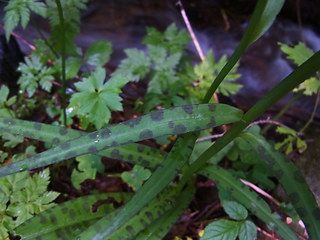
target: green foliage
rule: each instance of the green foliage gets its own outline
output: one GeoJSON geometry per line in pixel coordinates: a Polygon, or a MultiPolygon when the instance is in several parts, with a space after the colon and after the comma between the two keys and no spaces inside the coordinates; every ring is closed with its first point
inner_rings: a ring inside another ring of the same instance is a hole
{"type": "Polygon", "coordinates": [[[30,59],[26,57],[25,58],[25,62],[27,63],[20,63],[19,66],[18,71],[22,73],[18,81],[18,85],[19,84],[22,91],[27,91],[29,97],[32,97],[37,89],[38,89],[38,85],[40,85],[42,89],[48,91],[49,93],[52,87],[52,82],[54,79],[53,75],[55,71],[54,70],[54,69],[50,67],[46,67],[44,63],[42,62],[41,61],[39,57],[35,55],[33,55],[30,59]]]}
{"type": "MultiPolygon", "coordinates": [[[[281,50],[286,54],[288,59],[292,60],[295,64],[299,66],[303,63],[309,58],[313,55],[313,52],[305,46],[305,44],[301,42],[298,43],[298,44],[292,47],[282,43],[279,43],[280,47],[281,50]]],[[[295,93],[297,91],[303,90],[304,95],[310,96],[313,94],[317,93],[320,87],[320,81],[319,77],[312,77],[302,82],[298,87],[294,89],[295,93]]]]}
{"type": "Polygon", "coordinates": [[[145,169],[141,166],[137,165],[135,165],[132,170],[131,172],[123,172],[121,175],[122,179],[130,186],[137,190],[141,187],[143,182],[148,179],[151,175],[151,171],[147,169],[145,169]]]}
{"type": "Polygon", "coordinates": [[[128,81],[128,79],[119,75],[114,75],[105,83],[106,72],[103,68],[98,68],[88,76],[81,81],[75,84],[77,89],[79,92],[73,94],[70,100],[69,108],[73,108],[71,117],[76,114],[80,117],[81,121],[85,123],[81,125],[86,129],[88,126],[86,120],[94,124],[97,129],[98,129],[107,124],[111,117],[111,111],[121,111],[122,109],[121,98],[118,93],[121,93],[121,89],[128,81]]]}
{"type": "MultiPolygon", "coordinates": [[[[169,26],[163,34],[152,28],[147,29],[148,34],[143,41],[146,46],[146,52],[135,49],[126,50],[127,57],[106,82],[106,72],[102,67],[110,58],[111,46],[108,42],[100,41],[91,45],[85,54],[71,40],[79,32],[80,10],[85,8],[86,1],[64,0],[59,1],[47,0],[45,6],[51,29],[50,37],[36,42],[38,49],[24,65],[20,65],[24,79],[20,81],[20,90],[25,91],[34,98],[21,102],[33,108],[42,100],[34,91],[52,91],[59,99],[47,97],[46,104],[56,104],[61,100],[62,111],[69,104],[66,117],[80,120],[81,129],[99,129],[89,133],[73,130],[69,128],[37,123],[11,118],[0,117],[0,129],[13,147],[17,138],[28,137],[46,142],[46,146],[55,145],[47,151],[34,155],[35,148],[30,146],[21,154],[17,154],[10,158],[14,163],[0,168],[1,203],[3,234],[16,233],[27,239],[56,239],[62,236],[69,239],[162,239],[194,196],[195,175],[199,173],[213,180],[219,189],[219,195],[229,219],[219,219],[208,226],[202,239],[256,239],[256,228],[248,218],[248,210],[285,239],[298,239],[294,233],[256,192],[250,190],[239,178],[245,178],[269,188],[271,184],[266,180],[271,176],[282,184],[299,216],[305,223],[310,238],[319,239],[319,209],[313,196],[303,178],[294,165],[279,153],[253,128],[242,133],[247,126],[283,96],[319,70],[320,53],[314,54],[257,103],[244,116],[241,110],[222,104],[183,105],[192,102],[208,103],[216,90],[225,95],[233,94],[241,87],[233,82],[239,75],[235,73],[237,63],[247,47],[266,31],[283,5],[283,0],[258,1],[247,30],[235,52],[227,62],[225,55],[217,62],[210,51],[204,62],[193,67],[185,52],[185,44],[190,41],[188,34],[174,25],[169,26]],[[136,191],[132,198],[126,194],[102,196],[92,195],[63,204],[39,214],[45,208],[49,207],[58,194],[46,191],[48,183],[48,171],[30,176],[28,172],[13,174],[74,158],[80,163],[72,175],[73,184],[77,187],[85,179],[95,177],[96,173],[106,174],[100,156],[106,156],[119,160],[136,163],[132,171],[121,175],[136,191]],[[106,126],[110,121],[111,111],[121,111],[122,107],[120,95],[121,89],[128,81],[136,81],[148,78],[149,82],[148,90],[140,106],[144,113],[156,107],[185,106],[159,110],[118,124],[106,126]],[[177,140],[167,154],[133,142],[176,134],[177,140]],[[237,122],[211,146],[207,143],[195,148],[201,130],[207,129],[205,135],[215,126],[227,124],[237,122]],[[226,155],[234,168],[226,170],[216,165],[226,155]],[[82,65],[91,65],[92,72],[81,73],[82,65]],[[99,207],[96,215],[92,209],[94,202],[103,199],[107,201],[98,202],[99,207]],[[61,2],[64,19],[58,18],[57,8],[61,2]],[[53,80],[61,83],[61,89],[57,90],[50,85],[53,80]],[[74,88],[66,93],[66,79],[74,88]],[[7,186],[20,186],[10,191],[12,198],[7,193],[7,186]],[[126,204],[117,209],[113,208],[129,200],[126,204]],[[42,175],[45,183],[39,181],[42,175]],[[221,83],[225,79],[230,82],[221,83]]],[[[14,1],[5,9],[12,12],[13,23],[9,23],[8,33],[21,21],[24,26],[29,20],[30,4],[37,1],[14,1]],[[25,6],[27,10],[19,10],[18,5],[25,6]]],[[[15,97],[8,105],[8,89],[1,87],[1,109],[14,110],[16,102],[15,97]]],[[[59,110],[46,105],[47,112],[57,119],[59,110]]],[[[5,160],[12,154],[1,151],[1,161],[9,164],[5,160]]]]}
{"type": "Polygon", "coordinates": [[[16,103],[16,101],[17,97],[15,96],[9,98],[9,90],[7,86],[3,85],[2,85],[0,89],[0,116],[5,117],[10,117],[15,118],[15,114],[13,110],[10,108],[12,105],[16,103]]]}
{"type": "Polygon", "coordinates": [[[300,153],[304,152],[306,150],[307,146],[306,142],[299,137],[297,132],[295,130],[283,127],[278,126],[276,130],[277,133],[283,134],[287,136],[282,142],[279,142],[275,144],[275,149],[279,150],[280,149],[285,149],[285,153],[286,155],[290,154],[293,150],[294,146],[295,145],[299,152],[300,153]]]}
{"type": "Polygon", "coordinates": [[[71,176],[71,180],[73,185],[78,189],[80,189],[80,183],[81,183],[87,179],[95,179],[96,177],[96,173],[98,172],[103,173],[105,169],[104,166],[101,161],[101,157],[89,154],[82,156],[76,157],[76,161],[79,162],[77,169],[78,170],[74,169],[71,176]]]}
{"type": "Polygon", "coordinates": [[[30,176],[27,172],[19,173],[5,177],[0,179],[0,194],[1,202],[0,206],[1,216],[0,235],[2,239],[6,239],[8,236],[8,232],[13,232],[13,229],[35,215],[53,206],[52,201],[58,197],[59,193],[51,191],[47,192],[47,187],[49,183],[49,170],[48,169],[30,176]]]}
{"type": "Polygon", "coordinates": [[[238,236],[240,240],[253,240],[257,238],[257,230],[255,225],[251,220],[246,220],[248,213],[245,207],[238,203],[233,201],[223,201],[223,207],[225,211],[229,216],[232,220],[221,219],[210,224],[205,228],[204,234],[201,238],[201,240],[210,240],[208,239],[218,240],[222,239],[235,240],[238,236]]]}
{"type": "MultiPolygon", "coordinates": [[[[221,70],[227,61],[227,56],[223,55],[217,63],[215,59],[212,51],[210,50],[207,55],[204,61],[198,64],[194,67],[193,79],[197,81],[197,85],[196,83],[195,86],[188,86],[190,102],[193,103],[197,103],[201,99],[203,99],[212,82],[213,82],[217,75],[221,70]]],[[[243,85],[233,82],[241,76],[240,74],[236,73],[239,64],[236,64],[228,74],[225,79],[220,85],[217,90],[217,92],[222,94],[225,96],[229,96],[236,93],[243,85]]]]}
{"type": "Polygon", "coordinates": [[[10,0],[5,8],[5,10],[4,23],[6,27],[5,30],[7,40],[9,40],[11,32],[17,27],[20,22],[22,26],[24,29],[30,21],[30,11],[31,11],[43,17],[46,17],[46,6],[43,2],[36,0],[10,0]]]}

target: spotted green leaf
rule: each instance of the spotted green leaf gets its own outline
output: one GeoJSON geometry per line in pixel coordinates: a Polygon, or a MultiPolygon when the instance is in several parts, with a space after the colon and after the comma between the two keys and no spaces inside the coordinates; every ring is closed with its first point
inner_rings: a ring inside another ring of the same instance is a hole
{"type": "Polygon", "coordinates": [[[298,238],[286,224],[282,222],[278,219],[274,217],[267,203],[259,196],[255,192],[248,190],[250,189],[228,171],[216,166],[209,166],[200,172],[200,173],[206,176],[217,183],[218,186],[229,192],[234,200],[239,202],[255,215],[269,225],[269,226],[273,226],[273,230],[279,233],[284,239],[289,240],[298,240],[298,238]]]}
{"type": "Polygon", "coordinates": [[[163,239],[173,225],[178,219],[183,212],[187,207],[193,197],[195,192],[195,188],[192,182],[179,196],[177,200],[178,201],[173,204],[173,208],[165,213],[165,214],[158,219],[154,221],[135,237],[135,240],[154,240],[163,239]]]}
{"type": "Polygon", "coordinates": [[[62,238],[70,239],[86,228],[89,225],[93,223],[110,212],[114,210],[113,204],[111,202],[114,201],[119,203],[126,201],[130,198],[130,194],[120,193],[110,193],[106,194],[95,194],[78,198],[73,200],[62,203],[52,208],[48,211],[44,211],[21,225],[16,229],[16,233],[21,236],[23,240],[34,239],[53,240],[62,238]],[[106,199],[112,200],[109,204],[103,204],[97,208],[93,205],[100,200],[108,200],[106,199]]]}
{"type": "MultiPolygon", "coordinates": [[[[8,122],[13,119],[0,117],[0,131],[2,131],[12,135],[20,135],[25,137],[42,141],[55,145],[66,141],[75,138],[86,135],[87,133],[68,128],[46,124],[39,123],[15,119],[15,125],[9,125],[3,123],[8,122]],[[35,127],[37,129],[41,129],[41,131],[34,131],[35,127]]],[[[126,145],[115,147],[98,152],[96,155],[109,157],[115,159],[129,162],[141,165],[147,167],[152,170],[161,162],[166,153],[157,149],[144,145],[135,143],[131,143],[126,145]]]]}
{"type": "MultiPolygon", "coordinates": [[[[62,161],[74,157],[90,153],[95,154],[105,149],[138,141],[161,136],[175,134],[181,134],[186,132],[197,131],[202,129],[211,128],[223,124],[231,123],[240,119],[242,115],[242,111],[224,104],[204,104],[202,105],[190,105],[151,112],[151,113],[119,124],[106,127],[78,138],[69,140],[60,144],[53,148],[42,153],[33,156],[27,159],[0,168],[0,176],[8,175],[17,172],[44,166],[62,161]]],[[[3,123],[8,126],[16,124],[15,119],[4,120],[3,123]]],[[[62,135],[67,134],[67,130],[61,132],[62,135]]],[[[40,131],[39,125],[34,129],[40,131]]]]}
{"type": "Polygon", "coordinates": [[[304,178],[296,166],[288,159],[287,159],[281,154],[273,149],[267,141],[262,138],[258,136],[254,136],[250,134],[246,134],[245,139],[253,145],[255,151],[261,155],[271,170],[277,178],[283,187],[295,209],[301,218],[304,223],[309,234],[312,239],[316,239],[320,238],[320,211],[316,201],[306,182],[304,178]]]}

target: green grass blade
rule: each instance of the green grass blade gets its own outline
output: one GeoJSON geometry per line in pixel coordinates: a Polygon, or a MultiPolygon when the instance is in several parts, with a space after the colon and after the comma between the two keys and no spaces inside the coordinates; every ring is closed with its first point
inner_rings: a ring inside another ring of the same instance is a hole
{"type": "Polygon", "coordinates": [[[291,161],[281,154],[273,149],[262,137],[254,136],[252,134],[246,133],[244,137],[252,146],[257,152],[266,162],[269,168],[274,174],[283,187],[287,194],[291,202],[304,223],[306,227],[308,233],[311,239],[320,239],[320,210],[315,198],[309,188],[304,178],[296,166],[291,161]]]}
{"type": "MultiPolygon", "coordinates": [[[[13,120],[5,117],[0,117],[0,131],[10,133],[14,135],[21,135],[25,137],[46,142],[55,145],[78,137],[87,135],[88,133],[64,127],[40,123],[16,119],[14,119],[15,124],[8,124],[13,120]],[[41,131],[35,131],[35,129],[41,129],[41,131]]],[[[144,145],[135,143],[131,143],[126,145],[110,148],[97,153],[96,155],[103,156],[115,159],[129,162],[141,165],[147,167],[151,169],[155,169],[165,156],[166,152],[144,145]]]]}
{"type": "Polygon", "coordinates": [[[87,228],[89,222],[93,223],[105,215],[109,212],[114,210],[113,204],[111,203],[107,205],[105,204],[100,206],[96,212],[92,212],[92,205],[99,200],[105,200],[109,198],[118,202],[128,201],[131,196],[130,194],[120,193],[110,193],[106,194],[100,194],[81,197],[74,200],[68,201],[58,205],[48,210],[41,213],[25,222],[15,230],[16,234],[20,235],[23,240],[32,239],[54,240],[60,239],[62,235],[65,239],[71,239],[81,231],[87,228]]]}
{"type": "Polygon", "coordinates": [[[247,29],[244,35],[235,51],[227,63],[219,73],[207,92],[205,97],[202,103],[208,103],[216,90],[220,84],[225,78],[239,60],[242,55],[250,45],[260,37],[271,25],[284,4],[284,0],[259,0],[256,6],[252,17],[250,21],[247,29]]]}
{"type": "Polygon", "coordinates": [[[139,211],[139,213],[129,220],[126,224],[122,225],[119,229],[112,233],[108,238],[111,239],[121,239],[123,240],[136,239],[136,235],[144,229],[162,216],[168,211],[173,208],[173,205],[178,195],[178,189],[171,187],[165,189],[155,198],[146,206],[139,211]]]}
{"type": "Polygon", "coordinates": [[[262,198],[252,191],[238,179],[233,176],[232,174],[225,170],[216,166],[209,166],[200,172],[200,173],[206,176],[215,182],[225,190],[230,192],[232,197],[237,201],[246,207],[246,208],[263,221],[270,226],[273,226],[273,230],[279,233],[284,239],[289,240],[297,240],[299,239],[286,224],[281,221],[271,214],[271,211],[268,205],[262,198]]]}
{"type": "Polygon", "coordinates": [[[147,227],[144,231],[140,232],[138,236],[135,237],[135,240],[156,240],[163,239],[164,237],[169,231],[173,225],[178,219],[189,204],[195,193],[195,188],[193,183],[189,184],[187,188],[181,193],[174,205],[173,209],[166,212],[165,214],[155,221],[151,222],[153,223],[147,227]]]}
{"type": "MultiPolygon", "coordinates": [[[[113,147],[160,136],[190,132],[213,127],[237,121],[242,117],[242,111],[236,108],[222,104],[202,104],[200,105],[190,105],[151,112],[151,113],[119,124],[110,126],[77,138],[69,140],[49,150],[26,159],[0,168],[0,176],[5,176],[13,173],[45,166],[88,153],[95,154],[103,150],[113,147]]],[[[15,120],[13,119],[6,123],[10,125],[15,125],[15,120]]]]}

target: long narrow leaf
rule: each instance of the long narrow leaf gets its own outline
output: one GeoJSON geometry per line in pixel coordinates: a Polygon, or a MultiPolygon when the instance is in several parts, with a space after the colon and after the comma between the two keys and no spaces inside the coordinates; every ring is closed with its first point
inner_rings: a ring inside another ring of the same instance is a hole
{"type": "MultiPolygon", "coordinates": [[[[78,156],[90,153],[95,154],[103,150],[113,147],[147,139],[160,136],[190,132],[213,127],[237,121],[242,117],[242,111],[230,106],[222,104],[204,104],[200,105],[191,105],[156,111],[146,115],[115,125],[110,126],[88,134],[75,139],[69,140],[49,150],[26,159],[0,168],[0,176],[5,176],[17,172],[45,166],[78,156]]],[[[9,126],[15,124],[15,119],[5,122],[9,126]]],[[[39,131],[42,129],[36,129],[39,131]]]]}
{"type": "Polygon", "coordinates": [[[103,218],[90,227],[76,238],[74,239],[80,240],[93,239],[97,240],[104,239],[120,228],[121,226],[125,224],[140,211],[148,203],[154,198],[168,185],[189,159],[193,149],[195,141],[199,135],[190,133],[179,137],[173,148],[164,161],[151,176],[148,180],[137,192],[132,198],[111,221],[109,215],[103,218]]]}
{"type": "Polygon", "coordinates": [[[126,202],[131,196],[130,194],[120,193],[110,193],[106,194],[100,194],[81,197],[74,200],[68,201],[58,205],[48,210],[41,213],[20,225],[16,230],[16,234],[20,235],[23,240],[32,239],[40,239],[51,240],[60,239],[62,235],[66,239],[70,239],[88,227],[89,222],[93,223],[114,209],[112,202],[109,204],[104,204],[95,211],[92,208],[93,204],[99,200],[106,200],[110,197],[113,201],[122,202],[126,202]]]}
{"type": "MultiPolygon", "coordinates": [[[[0,131],[10,133],[14,135],[21,135],[25,137],[46,142],[55,145],[78,137],[87,135],[88,133],[64,127],[28,121],[16,119],[14,119],[15,124],[7,124],[13,120],[11,119],[0,116],[0,131]],[[35,129],[42,129],[36,132],[35,129]]],[[[153,169],[161,162],[166,154],[166,152],[144,145],[135,143],[131,143],[126,145],[115,147],[98,152],[97,155],[138,164],[148,168],[153,169]]]]}
{"type": "Polygon", "coordinates": [[[289,240],[298,240],[298,238],[286,224],[279,220],[272,214],[270,209],[267,203],[260,197],[254,192],[250,191],[248,187],[242,183],[239,179],[235,178],[232,174],[225,170],[216,166],[209,166],[200,172],[200,173],[206,176],[212,180],[216,182],[216,184],[220,185],[224,190],[229,191],[234,199],[242,204],[255,215],[270,226],[273,226],[273,230],[279,233],[284,239],[289,240]]]}
{"type": "Polygon", "coordinates": [[[160,218],[155,221],[137,236],[136,236],[135,240],[157,240],[161,239],[165,236],[187,207],[193,197],[195,192],[195,188],[194,185],[189,185],[180,195],[176,202],[174,203],[174,207],[173,209],[168,211],[160,218]]]}
{"type": "Polygon", "coordinates": [[[219,73],[215,80],[210,87],[202,103],[208,103],[209,101],[220,84],[238,61],[247,48],[263,34],[271,25],[284,4],[284,0],[259,0],[255,8],[254,12],[247,29],[241,41],[233,54],[227,63],[219,73]]]}
{"type": "Polygon", "coordinates": [[[310,236],[310,239],[320,239],[320,210],[315,198],[309,188],[304,178],[296,166],[288,159],[286,159],[283,155],[276,151],[261,137],[247,133],[243,135],[255,150],[266,162],[271,171],[272,171],[279,181],[288,195],[291,202],[299,215],[303,221],[310,236]]]}

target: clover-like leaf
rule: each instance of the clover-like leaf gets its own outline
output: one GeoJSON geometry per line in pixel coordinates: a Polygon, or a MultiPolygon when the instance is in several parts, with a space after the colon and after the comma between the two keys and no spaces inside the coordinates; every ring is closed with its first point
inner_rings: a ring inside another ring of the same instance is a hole
{"type": "Polygon", "coordinates": [[[135,165],[131,172],[123,172],[121,175],[122,179],[130,186],[132,186],[135,190],[139,189],[142,185],[143,182],[148,179],[151,175],[151,171],[147,169],[144,169],[143,167],[139,165],[135,165]]]}
{"type": "Polygon", "coordinates": [[[105,70],[99,67],[90,75],[90,76],[75,84],[78,92],[72,95],[70,102],[69,108],[73,108],[73,115],[77,114],[80,118],[89,119],[91,123],[95,125],[97,129],[108,123],[111,117],[111,111],[121,111],[122,109],[121,98],[118,93],[121,93],[121,89],[128,81],[128,79],[119,75],[113,75],[106,83],[104,82],[106,74],[105,70]]]}

